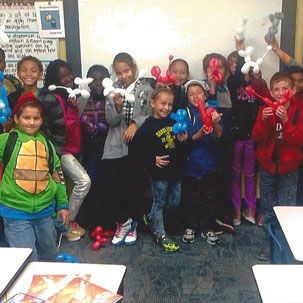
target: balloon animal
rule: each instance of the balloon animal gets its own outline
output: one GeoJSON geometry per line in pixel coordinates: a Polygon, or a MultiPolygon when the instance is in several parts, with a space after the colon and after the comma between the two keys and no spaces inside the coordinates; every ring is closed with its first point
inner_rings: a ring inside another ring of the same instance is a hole
{"type": "Polygon", "coordinates": [[[278,27],[280,23],[280,21],[284,19],[284,14],[281,12],[276,12],[275,14],[271,14],[269,15],[269,19],[271,23],[271,25],[268,29],[268,32],[265,37],[265,40],[270,44],[274,41],[275,37],[275,33],[276,35],[278,32],[278,27]]]}
{"type": "Polygon", "coordinates": [[[156,79],[157,84],[171,84],[176,82],[176,80],[175,76],[172,75],[169,69],[172,59],[173,61],[173,57],[171,54],[169,57],[169,66],[166,71],[166,75],[165,76],[161,76],[161,71],[160,67],[156,65],[151,68],[151,73],[156,79]]]}
{"type": "Polygon", "coordinates": [[[77,95],[81,95],[83,98],[88,99],[90,95],[89,89],[88,86],[93,80],[93,78],[86,78],[84,79],[77,77],[74,79],[74,83],[79,86],[78,87],[78,88],[73,89],[69,87],[60,86],[52,85],[51,85],[47,88],[51,91],[53,91],[57,89],[58,88],[62,88],[66,90],[69,94],[69,97],[74,98],[76,98],[77,95]]]}
{"type": "Polygon", "coordinates": [[[245,26],[247,22],[247,18],[246,17],[244,18],[240,18],[240,19],[237,25],[236,30],[235,36],[236,40],[240,41],[244,39],[245,26]]]}
{"type": "Polygon", "coordinates": [[[171,113],[170,116],[172,119],[176,121],[176,123],[174,124],[172,129],[174,134],[179,134],[187,131],[188,126],[187,123],[186,119],[187,117],[187,113],[185,109],[178,109],[176,113],[171,113]]]}
{"type": "Polygon", "coordinates": [[[251,46],[246,47],[246,49],[244,50],[239,50],[238,53],[241,57],[244,57],[245,62],[241,69],[241,71],[243,74],[247,74],[249,72],[250,68],[253,68],[253,73],[259,73],[260,69],[260,66],[263,61],[264,58],[272,47],[271,45],[268,45],[266,51],[263,55],[263,56],[254,61],[251,60],[251,55],[253,54],[254,50],[255,49],[251,46]]]}
{"type": "Polygon", "coordinates": [[[117,93],[124,97],[128,102],[132,103],[135,101],[135,97],[133,92],[132,92],[138,80],[145,74],[145,70],[141,70],[137,79],[132,83],[125,89],[121,88],[115,88],[113,85],[113,81],[109,78],[104,78],[102,82],[102,86],[104,87],[104,91],[103,92],[104,96],[107,96],[117,94],[117,93]]]}
{"type": "Polygon", "coordinates": [[[4,79],[4,75],[3,71],[0,71],[0,123],[2,124],[6,123],[7,119],[11,116],[11,109],[9,108],[9,104],[8,102],[6,89],[4,85],[3,84],[4,79]]]}

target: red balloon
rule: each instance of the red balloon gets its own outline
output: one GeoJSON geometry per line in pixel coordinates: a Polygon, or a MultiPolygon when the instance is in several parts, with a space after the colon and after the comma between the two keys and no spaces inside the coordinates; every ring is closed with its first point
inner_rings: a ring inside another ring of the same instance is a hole
{"type": "Polygon", "coordinates": [[[93,242],[93,244],[91,245],[91,249],[94,251],[96,251],[100,249],[102,243],[98,241],[97,241],[93,242]]]}
{"type": "Polygon", "coordinates": [[[161,73],[161,70],[159,66],[153,66],[151,69],[151,73],[154,77],[158,78],[161,73]]]}
{"type": "Polygon", "coordinates": [[[103,237],[108,238],[112,237],[114,234],[114,232],[110,230],[106,230],[108,231],[104,231],[102,234],[103,237]]]}
{"type": "Polygon", "coordinates": [[[94,229],[92,232],[91,230],[91,235],[94,239],[96,237],[96,233],[94,229]]]}
{"type": "Polygon", "coordinates": [[[101,234],[103,230],[103,227],[98,225],[99,226],[96,226],[94,230],[96,234],[101,234]]]}

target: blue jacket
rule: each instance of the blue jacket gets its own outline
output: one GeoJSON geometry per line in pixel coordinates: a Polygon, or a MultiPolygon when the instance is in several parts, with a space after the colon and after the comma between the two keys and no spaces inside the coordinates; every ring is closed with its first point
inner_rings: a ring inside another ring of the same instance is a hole
{"type": "MultiPolygon", "coordinates": [[[[218,139],[211,134],[207,135],[204,135],[200,141],[192,142],[189,151],[186,163],[186,168],[185,175],[188,176],[200,177],[209,172],[217,170],[218,154],[219,156],[217,144],[218,139]]],[[[203,125],[197,108],[189,104],[187,108],[188,113],[190,122],[189,124],[188,131],[190,141],[192,137],[203,125]]]]}

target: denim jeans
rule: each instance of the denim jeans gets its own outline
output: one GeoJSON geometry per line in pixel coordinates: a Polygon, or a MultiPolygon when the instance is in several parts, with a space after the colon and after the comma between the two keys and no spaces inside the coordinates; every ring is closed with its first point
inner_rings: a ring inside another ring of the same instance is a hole
{"type": "Polygon", "coordinates": [[[284,175],[272,174],[267,172],[261,168],[260,171],[260,201],[262,213],[264,217],[264,224],[272,222],[275,217],[273,206],[291,206],[296,205],[296,197],[298,174],[298,169],[292,172],[284,175]]]}
{"type": "Polygon", "coordinates": [[[299,168],[299,173],[297,189],[297,205],[302,206],[303,206],[303,164],[301,164],[299,168]]]}
{"type": "Polygon", "coordinates": [[[55,257],[58,252],[56,244],[56,239],[57,235],[53,219],[50,217],[45,217],[47,218],[28,220],[15,219],[7,218],[3,218],[4,223],[4,227],[5,237],[10,247],[25,248],[31,248],[33,251],[30,257],[30,261],[55,261],[55,257]]]}
{"type": "Polygon", "coordinates": [[[163,219],[164,210],[167,209],[167,210],[179,207],[180,203],[181,195],[181,181],[155,180],[151,180],[151,187],[153,198],[153,202],[151,210],[149,216],[153,223],[154,230],[157,236],[160,236],[166,234],[164,226],[163,219]]]}
{"type": "Polygon", "coordinates": [[[69,197],[69,204],[70,220],[73,221],[76,217],[82,204],[84,199],[88,193],[91,185],[91,181],[89,176],[84,168],[72,154],[65,154],[61,156],[61,163],[63,172],[65,176],[69,178],[74,182],[74,186],[72,192],[69,197]]]}

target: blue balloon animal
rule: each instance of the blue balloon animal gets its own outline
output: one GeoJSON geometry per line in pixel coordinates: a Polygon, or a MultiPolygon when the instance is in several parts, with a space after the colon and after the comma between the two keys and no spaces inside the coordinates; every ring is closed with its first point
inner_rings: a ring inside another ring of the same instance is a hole
{"type": "Polygon", "coordinates": [[[80,263],[80,262],[79,258],[76,257],[70,254],[66,253],[61,253],[56,256],[56,260],[59,262],[74,263],[80,263]]]}
{"type": "Polygon", "coordinates": [[[6,123],[8,119],[11,115],[11,111],[9,107],[9,103],[8,102],[6,89],[3,83],[4,81],[4,75],[3,71],[0,71],[0,124],[2,124],[6,123]]]}
{"type": "Polygon", "coordinates": [[[188,126],[187,121],[187,113],[185,109],[178,109],[176,113],[171,113],[170,116],[172,119],[176,121],[176,122],[173,126],[173,133],[175,134],[179,134],[187,131],[188,126]]]}

